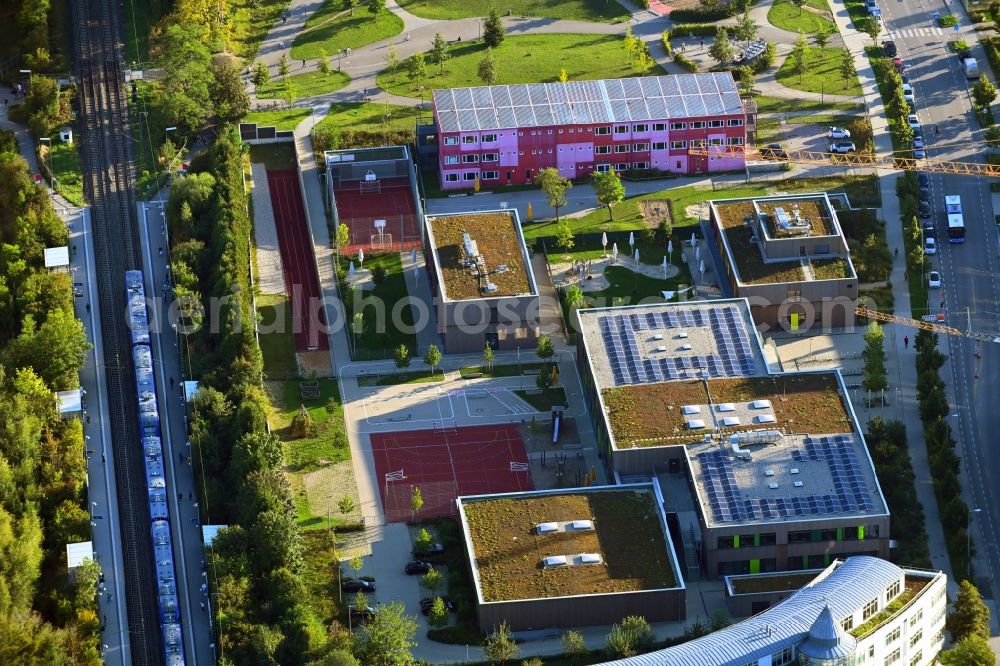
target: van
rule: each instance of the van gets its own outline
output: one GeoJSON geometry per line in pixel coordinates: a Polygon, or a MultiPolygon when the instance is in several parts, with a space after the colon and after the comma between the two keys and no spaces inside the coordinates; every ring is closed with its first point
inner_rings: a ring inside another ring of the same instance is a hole
{"type": "Polygon", "coordinates": [[[963,60],[963,66],[966,78],[969,79],[979,79],[979,74],[978,65],[976,59],[970,57],[963,60]]]}

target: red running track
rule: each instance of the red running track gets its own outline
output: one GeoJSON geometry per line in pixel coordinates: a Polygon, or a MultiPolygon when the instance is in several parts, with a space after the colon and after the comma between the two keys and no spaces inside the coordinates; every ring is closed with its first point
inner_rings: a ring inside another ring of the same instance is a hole
{"type": "Polygon", "coordinates": [[[515,425],[492,425],[436,430],[377,433],[371,434],[371,444],[387,522],[404,522],[411,519],[411,488],[419,485],[425,505],[416,517],[421,519],[456,515],[455,500],[458,496],[522,491],[535,489],[529,471],[511,471],[511,462],[526,464],[528,460],[522,437],[515,425]],[[403,478],[386,480],[386,474],[403,472],[403,478]]]}
{"type": "Polygon", "coordinates": [[[302,352],[314,349],[329,350],[329,342],[326,330],[315,257],[306,219],[297,172],[293,170],[267,171],[271,198],[283,267],[284,280],[292,309],[292,330],[297,351],[302,352]]]}
{"type": "Polygon", "coordinates": [[[409,179],[405,177],[380,180],[381,191],[377,193],[360,193],[360,181],[346,181],[335,193],[338,215],[341,223],[347,224],[351,231],[349,244],[343,251],[345,255],[355,255],[358,249],[369,250],[372,246],[371,238],[375,231],[373,223],[375,219],[386,219],[386,232],[392,236],[392,250],[408,249],[420,246],[421,233],[416,214],[416,208],[412,195],[409,179]]]}

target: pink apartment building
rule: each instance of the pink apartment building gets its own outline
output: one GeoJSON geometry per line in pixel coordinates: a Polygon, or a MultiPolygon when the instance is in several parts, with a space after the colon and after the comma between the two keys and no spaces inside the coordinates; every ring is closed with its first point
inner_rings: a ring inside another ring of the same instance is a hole
{"type": "Polygon", "coordinates": [[[491,86],[435,90],[433,95],[441,187],[445,189],[471,188],[478,178],[482,186],[530,184],[540,168],[557,167],[562,175],[572,179],[583,178],[595,171],[656,169],[681,174],[727,171],[745,168],[743,154],[731,151],[746,144],[748,126],[753,124],[753,115],[746,110],[730,72],[721,72],[604,80],[491,86]],[[718,156],[691,155],[688,149],[702,147],[719,152],[718,156]]]}

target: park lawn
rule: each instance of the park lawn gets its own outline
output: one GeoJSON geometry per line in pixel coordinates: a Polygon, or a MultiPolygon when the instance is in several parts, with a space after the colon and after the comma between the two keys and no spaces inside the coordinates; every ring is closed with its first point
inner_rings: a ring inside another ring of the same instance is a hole
{"type": "Polygon", "coordinates": [[[340,396],[336,381],[332,379],[319,379],[320,399],[303,401],[300,395],[300,381],[294,380],[268,383],[278,389],[272,391],[272,404],[274,410],[269,421],[272,429],[284,443],[286,471],[304,473],[350,459],[350,449],[348,445],[340,396]],[[292,439],[289,432],[292,420],[302,405],[306,407],[316,427],[316,436],[311,438],[292,439]],[[332,399],[334,407],[333,412],[327,411],[327,403],[332,399]]]}
{"type": "MultiPolygon", "coordinates": [[[[336,536],[328,529],[302,530],[303,545],[301,581],[305,588],[303,598],[321,623],[325,626],[338,617],[338,576],[337,567],[339,563],[336,548],[336,536]]],[[[325,520],[319,524],[325,529],[326,525],[325,520]]]]}
{"type": "Polygon", "coordinates": [[[230,51],[235,55],[251,61],[256,56],[259,46],[271,28],[280,20],[280,16],[290,4],[290,0],[229,0],[232,34],[230,41],[230,51]],[[255,10],[251,8],[255,5],[259,7],[255,10]]]}
{"type": "Polygon", "coordinates": [[[287,295],[263,294],[256,297],[256,302],[260,328],[259,343],[263,357],[265,376],[271,379],[285,379],[295,377],[298,371],[292,329],[292,317],[287,295]],[[279,315],[283,315],[284,325],[277,325],[276,320],[279,315]],[[272,326],[275,330],[268,330],[272,326]]]}
{"type": "Polygon", "coordinates": [[[801,31],[806,34],[816,34],[823,30],[834,33],[838,32],[834,22],[825,16],[819,14],[811,9],[820,11],[830,16],[830,8],[825,0],[806,0],[805,6],[801,8],[797,7],[789,0],[775,0],[768,12],[767,19],[775,27],[792,32],[801,31]]]}
{"type": "Polygon", "coordinates": [[[329,114],[316,126],[318,131],[330,125],[339,131],[355,130],[364,131],[371,131],[375,125],[386,129],[386,112],[389,114],[388,129],[413,130],[416,119],[422,115],[427,115],[427,111],[422,111],[416,107],[377,103],[377,102],[340,102],[331,104],[329,114]]]}
{"type": "Polygon", "coordinates": [[[350,77],[342,72],[334,70],[325,75],[317,71],[289,76],[285,81],[277,77],[271,79],[268,83],[256,89],[256,96],[261,99],[268,98],[280,98],[284,96],[286,81],[291,83],[295,97],[300,98],[311,97],[335,91],[345,87],[350,81],[350,77]]]}
{"type": "MultiPolygon", "coordinates": [[[[392,314],[397,303],[408,297],[408,292],[399,252],[398,253],[365,257],[365,268],[374,271],[376,266],[382,265],[387,271],[386,279],[363,292],[365,299],[371,301],[364,308],[364,322],[362,333],[354,338],[359,348],[359,358],[367,358],[365,351],[378,353],[377,357],[382,358],[401,345],[405,345],[413,352],[416,348],[416,335],[413,331],[414,321],[411,305],[404,306],[399,313],[400,322],[393,321],[392,314]],[[399,325],[410,328],[410,332],[401,331],[399,325]]],[[[350,323],[353,335],[353,319],[350,323]]],[[[361,297],[361,291],[356,294],[361,297]]]]}
{"type": "Polygon", "coordinates": [[[654,278],[639,274],[623,266],[607,266],[604,274],[610,286],[602,290],[585,292],[584,296],[586,307],[608,307],[644,303],[665,302],[661,291],[676,291],[680,285],[689,286],[693,283],[688,269],[669,279],[654,278]]]}
{"type": "Polygon", "coordinates": [[[840,73],[840,64],[844,49],[831,47],[820,49],[816,47],[807,47],[805,55],[805,71],[801,77],[794,72],[792,58],[787,58],[776,74],[777,81],[788,88],[815,93],[823,93],[854,96],[860,96],[862,91],[855,73],[845,82],[840,73]]]}
{"type": "Polygon", "coordinates": [[[858,111],[858,103],[854,102],[828,101],[786,98],[780,98],[764,96],[754,96],[757,105],[758,113],[814,112],[833,111],[858,111]]]}
{"type": "Polygon", "coordinates": [[[757,130],[756,137],[758,146],[782,141],[784,138],[784,131],[781,123],[779,119],[775,117],[763,117],[758,114],[757,121],[757,130]]]}
{"type": "MultiPolygon", "coordinates": [[[[497,84],[557,82],[562,68],[566,68],[570,80],[580,80],[631,77],[643,74],[629,62],[621,36],[610,35],[561,34],[509,36],[494,51],[498,72],[497,84]]],[[[415,96],[421,92],[421,85],[426,90],[484,85],[478,74],[478,67],[487,49],[482,41],[472,41],[452,46],[450,50],[451,58],[444,63],[443,69],[428,62],[428,76],[416,82],[408,76],[405,62],[400,64],[395,74],[386,68],[378,74],[377,83],[380,88],[400,95],[415,96]]],[[[663,74],[657,64],[648,74],[663,74]]]]}
{"type": "Polygon", "coordinates": [[[49,133],[53,140],[51,148],[45,161],[47,167],[51,169],[54,178],[56,191],[72,204],[79,206],[85,205],[83,190],[82,163],[78,148],[76,143],[67,144],[57,140],[58,132],[54,131],[49,133]]]}
{"type": "Polygon", "coordinates": [[[387,39],[402,32],[404,27],[402,19],[388,10],[374,16],[364,7],[355,8],[352,16],[350,11],[342,12],[343,4],[342,0],[325,0],[324,5],[307,22],[305,27],[293,40],[291,53],[292,59],[313,59],[321,57],[322,53],[332,56],[346,48],[354,49],[387,39]]]}
{"type": "Polygon", "coordinates": [[[279,130],[294,130],[299,123],[310,115],[311,111],[310,109],[293,108],[268,111],[258,111],[249,113],[245,118],[243,122],[254,122],[261,126],[274,126],[279,130]]]}
{"type": "Polygon", "coordinates": [[[442,20],[482,16],[487,14],[489,6],[495,7],[502,16],[510,12],[515,16],[524,16],[602,22],[620,22],[628,19],[628,14],[617,2],[606,0],[498,0],[487,5],[465,0],[398,0],[398,4],[405,10],[419,17],[442,20]]]}

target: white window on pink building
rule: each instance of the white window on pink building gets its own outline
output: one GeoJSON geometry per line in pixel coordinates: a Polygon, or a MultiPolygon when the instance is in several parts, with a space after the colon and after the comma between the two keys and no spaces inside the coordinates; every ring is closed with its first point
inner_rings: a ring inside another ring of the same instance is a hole
{"type": "Polygon", "coordinates": [[[458,182],[460,176],[456,173],[448,173],[446,174],[445,175],[445,181],[448,182],[458,182]]]}
{"type": "Polygon", "coordinates": [[[484,143],[492,143],[497,141],[497,134],[483,134],[481,140],[484,143]]]}
{"type": "Polygon", "coordinates": [[[475,181],[479,175],[475,172],[467,172],[463,174],[463,180],[468,181],[475,181]]]}
{"type": "Polygon", "coordinates": [[[611,127],[607,126],[601,126],[596,128],[596,135],[611,135],[611,127]]]}
{"type": "Polygon", "coordinates": [[[635,124],[633,127],[633,131],[636,132],[647,132],[648,130],[648,124],[635,124]]]}
{"type": "Polygon", "coordinates": [[[607,163],[600,163],[596,165],[595,170],[600,173],[610,172],[611,165],[607,163]]]}
{"type": "Polygon", "coordinates": [[[468,135],[462,137],[462,144],[473,144],[478,143],[478,138],[475,136],[468,135]]]}
{"type": "Polygon", "coordinates": [[[728,137],[728,145],[733,146],[740,146],[744,145],[744,141],[743,137],[728,137]]]}
{"type": "Polygon", "coordinates": [[[668,147],[667,146],[666,142],[654,142],[652,145],[652,149],[655,150],[664,150],[668,147]]]}
{"type": "Polygon", "coordinates": [[[459,163],[459,156],[455,155],[446,155],[443,162],[447,165],[455,165],[459,163]]]}
{"type": "Polygon", "coordinates": [[[481,180],[499,180],[499,171],[484,171],[481,175],[481,180]]]}
{"type": "Polygon", "coordinates": [[[724,126],[724,121],[720,119],[721,120],[713,120],[709,121],[709,127],[712,128],[720,128],[724,126]]]}
{"type": "Polygon", "coordinates": [[[467,154],[462,156],[462,163],[478,163],[479,159],[479,155],[475,154],[467,154]]]}
{"type": "Polygon", "coordinates": [[[452,136],[444,137],[444,145],[449,146],[453,146],[458,145],[458,141],[457,137],[452,136]]]}
{"type": "Polygon", "coordinates": [[[498,153],[484,153],[482,157],[482,162],[494,162],[498,161],[498,153]]]}
{"type": "Polygon", "coordinates": [[[738,118],[734,119],[729,119],[728,122],[728,126],[732,127],[736,127],[744,125],[743,124],[743,119],[741,118],[738,118]]]}
{"type": "Polygon", "coordinates": [[[629,164],[627,163],[616,163],[615,166],[616,171],[627,171],[629,168],[629,164]]]}
{"type": "Polygon", "coordinates": [[[666,131],[667,126],[666,123],[654,123],[653,126],[653,131],[657,132],[666,131]]]}
{"type": "Polygon", "coordinates": [[[645,152],[649,150],[649,143],[637,143],[633,145],[633,152],[645,152]]]}
{"type": "Polygon", "coordinates": [[[614,134],[627,134],[629,130],[628,125],[618,125],[614,127],[614,134]]]}
{"type": "Polygon", "coordinates": [[[647,162],[638,162],[634,163],[634,168],[638,170],[645,170],[649,168],[649,163],[647,162]]]}

